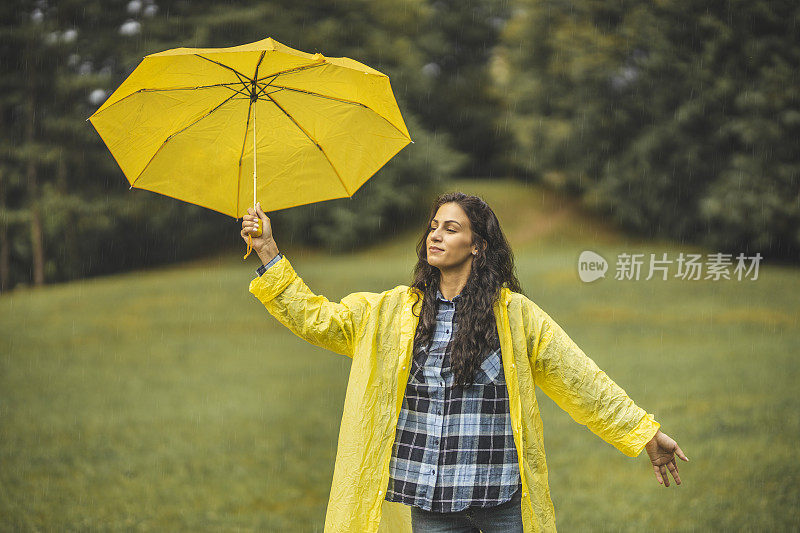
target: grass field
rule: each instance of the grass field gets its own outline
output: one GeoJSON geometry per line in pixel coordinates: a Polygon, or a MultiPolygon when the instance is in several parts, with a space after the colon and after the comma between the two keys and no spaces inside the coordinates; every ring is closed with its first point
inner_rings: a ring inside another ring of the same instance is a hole
{"type": "MultiPolygon", "coordinates": [[[[306,344],[279,325],[247,290],[257,264],[235,254],[171,267],[0,295],[0,530],[273,531],[322,531],[350,360],[306,344]]],[[[588,354],[676,439],[692,462],[680,464],[683,486],[664,488],[657,484],[645,454],[629,459],[579,425],[540,392],[552,493],[560,531],[618,531],[795,530],[800,528],[800,469],[796,456],[800,426],[797,398],[799,373],[800,270],[762,262],[758,281],[613,280],[613,263],[617,253],[697,252],[687,246],[630,240],[555,196],[514,183],[458,182],[457,187],[482,195],[495,208],[515,251],[519,276],[527,295],[552,316],[588,354]],[[577,256],[586,248],[602,254],[612,265],[607,279],[587,284],[577,279],[577,256]]],[[[380,291],[410,281],[417,227],[400,237],[360,253],[332,256],[281,246],[312,290],[336,300],[352,291],[380,291]]]]}

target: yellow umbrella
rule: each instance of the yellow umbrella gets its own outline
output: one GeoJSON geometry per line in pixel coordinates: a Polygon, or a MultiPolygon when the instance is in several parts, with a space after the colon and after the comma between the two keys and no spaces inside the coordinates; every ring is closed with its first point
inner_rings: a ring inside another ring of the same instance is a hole
{"type": "Polygon", "coordinates": [[[354,60],[300,52],[270,38],[231,48],[178,48],[146,56],[126,80],[89,119],[127,177],[131,186],[156,192],[240,218],[259,197],[263,210],[269,211],[331,199],[349,197],[382,166],[411,141],[386,75],[354,60]]]}

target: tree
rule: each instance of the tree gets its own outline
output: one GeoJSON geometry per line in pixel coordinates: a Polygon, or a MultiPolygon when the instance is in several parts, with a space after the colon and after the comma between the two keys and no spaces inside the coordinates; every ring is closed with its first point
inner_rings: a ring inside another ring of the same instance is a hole
{"type": "Polygon", "coordinates": [[[576,192],[589,204],[610,214],[617,222],[641,234],[701,243],[730,251],[760,250],[776,257],[799,259],[800,163],[793,139],[798,137],[798,89],[791,65],[797,65],[800,51],[796,21],[800,8],[793,2],[694,2],[674,0],[655,3],[519,1],[519,8],[504,37],[505,46],[497,61],[508,73],[503,86],[508,102],[507,117],[518,145],[512,162],[534,178],[576,192]]]}
{"type": "Polygon", "coordinates": [[[475,176],[495,175],[505,171],[501,154],[507,149],[510,140],[504,127],[498,128],[497,117],[501,109],[501,99],[492,80],[490,61],[494,47],[498,44],[501,31],[509,15],[508,0],[437,0],[429,2],[415,42],[426,61],[414,74],[417,78],[410,95],[409,103],[427,128],[435,133],[447,135],[456,149],[466,155],[463,166],[458,169],[457,173],[475,176]]]}
{"type": "Polygon", "coordinates": [[[0,32],[0,124],[11,133],[0,142],[0,291],[21,283],[55,281],[108,273],[202,255],[235,243],[239,245],[235,221],[220,214],[145,191],[130,191],[122,173],[86,119],[147,54],[178,46],[199,47],[231,46],[271,36],[298,49],[352,57],[389,74],[402,111],[415,139],[424,141],[405,149],[350,199],[336,200],[276,213],[288,240],[323,245],[332,250],[351,249],[400,226],[403,218],[429,199],[431,187],[461,164],[460,155],[447,147],[446,135],[430,136],[408,110],[404,97],[409,85],[415,83],[425,59],[413,44],[426,12],[423,4],[414,0],[400,2],[355,0],[344,4],[322,4],[305,0],[264,3],[251,0],[222,5],[211,1],[149,0],[110,3],[67,0],[51,5],[43,1],[18,0],[0,7],[3,23],[0,32]]]}

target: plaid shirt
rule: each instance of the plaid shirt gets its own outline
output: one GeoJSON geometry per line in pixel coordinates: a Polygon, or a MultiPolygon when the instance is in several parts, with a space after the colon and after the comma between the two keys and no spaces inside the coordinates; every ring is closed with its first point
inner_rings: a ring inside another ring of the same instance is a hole
{"type": "Polygon", "coordinates": [[[454,388],[454,377],[450,362],[451,342],[455,332],[455,309],[459,296],[448,302],[439,291],[437,295],[437,322],[429,350],[414,357],[399,418],[390,466],[390,477],[385,499],[438,512],[457,512],[469,507],[491,507],[510,500],[520,485],[519,467],[510,418],[508,394],[499,349],[488,354],[476,375],[474,384],[467,388],[454,388]]]}
{"type": "Polygon", "coordinates": [[[282,258],[282,253],[278,253],[275,257],[266,264],[258,267],[256,273],[260,278],[265,272],[282,258]]]}

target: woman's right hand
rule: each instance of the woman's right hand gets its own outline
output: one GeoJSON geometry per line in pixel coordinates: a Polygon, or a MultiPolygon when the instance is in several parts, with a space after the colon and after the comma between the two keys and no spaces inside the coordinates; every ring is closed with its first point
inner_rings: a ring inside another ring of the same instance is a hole
{"type": "Polygon", "coordinates": [[[248,214],[243,216],[242,227],[240,234],[243,240],[247,243],[248,235],[251,235],[253,249],[265,263],[272,259],[278,252],[277,246],[274,240],[270,220],[261,208],[260,203],[256,203],[256,209],[248,208],[248,214]],[[254,232],[260,227],[262,230],[262,235],[255,238],[254,232]],[[268,255],[272,256],[267,258],[268,255]]]}

